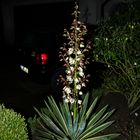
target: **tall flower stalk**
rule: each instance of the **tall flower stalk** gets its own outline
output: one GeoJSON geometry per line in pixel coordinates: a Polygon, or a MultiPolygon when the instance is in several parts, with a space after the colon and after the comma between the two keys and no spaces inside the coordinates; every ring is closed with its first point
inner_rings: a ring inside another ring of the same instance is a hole
{"type": "Polygon", "coordinates": [[[88,64],[88,58],[86,58],[86,54],[89,50],[91,48],[90,43],[85,41],[84,38],[87,32],[87,29],[85,25],[81,22],[78,19],[80,13],[78,9],[78,5],[76,0],[75,4],[74,11],[72,14],[74,17],[73,21],[69,30],[65,29],[64,28],[64,32],[63,36],[65,37],[66,41],[60,49],[61,49],[60,54],[60,61],[63,61],[66,68],[66,77],[61,77],[64,87],[63,90],[63,95],[64,101],[70,103],[72,106],[73,119],[75,119],[77,114],[78,108],[81,105],[82,101],[80,96],[84,93],[82,93],[82,88],[86,86],[87,78],[88,80],[89,75],[85,75],[84,71],[86,68],[86,64],[88,64]]]}
{"type": "Polygon", "coordinates": [[[77,2],[76,0],[75,4],[75,8],[73,14],[74,18],[71,26],[69,30],[64,29],[64,36],[66,41],[61,49],[60,54],[61,61],[63,61],[65,66],[66,76],[61,76],[60,80],[64,83],[63,94],[64,101],[57,104],[52,96],[47,98],[49,99],[45,103],[45,108],[42,108],[39,112],[39,110],[35,108],[39,116],[36,124],[32,124],[36,127],[32,127],[32,132],[35,137],[40,140],[92,140],[90,139],[110,140],[115,138],[119,135],[115,133],[111,134],[101,134],[104,130],[110,126],[114,121],[110,121],[106,122],[110,117],[113,114],[114,110],[106,112],[108,107],[106,106],[99,111],[94,113],[98,99],[97,97],[92,103],[88,103],[89,99],[89,94],[87,93],[84,98],[82,103],[81,97],[82,93],[82,88],[86,86],[87,78],[88,80],[88,75],[85,74],[86,64],[88,64],[88,59],[87,55],[90,48],[90,42],[84,40],[84,36],[87,32],[86,26],[77,19],[79,14],[77,2]]]}

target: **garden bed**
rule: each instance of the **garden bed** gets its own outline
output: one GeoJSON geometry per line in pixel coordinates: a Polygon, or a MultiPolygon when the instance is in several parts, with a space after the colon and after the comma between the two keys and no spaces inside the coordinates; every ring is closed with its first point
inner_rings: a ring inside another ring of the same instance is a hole
{"type": "Polygon", "coordinates": [[[101,98],[101,102],[100,103],[99,108],[104,106],[108,104],[110,109],[116,109],[115,113],[113,115],[110,119],[113,120],[115,120],[114,124],[112,125],[107,129],[106,129],[104,133],[109,133],[116,132],[120,133],[120,137],[117,138],[117,140],[139,140],[140,138],[140,110],[137,110],[134,114],[130,115],[130,113],[127,102],[126,98],[121,94],[115,93],[108,93],[108,94],[101,98]]]}

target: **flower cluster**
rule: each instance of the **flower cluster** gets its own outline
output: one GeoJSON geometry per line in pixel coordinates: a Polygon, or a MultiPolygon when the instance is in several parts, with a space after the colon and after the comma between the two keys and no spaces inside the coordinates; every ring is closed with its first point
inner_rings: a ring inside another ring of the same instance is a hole
{"type": "Polygon", "coordinates": [[[66,68],[66,77],[61,77],[61,79],[63,82],[64,86],[63,90],[64,96],[63,96],[66,102],[69,102],[73,104],[74,102],[78,102],[76,103],[81,104],[82,102],[79,97],[79,95],[82,95],[82,88],[86,86],[86,82],[88,81],[88,76],[90,75],[85,75],[84,71],[86,68],[86,64],[88,64],[88,59],[86,55],[91,47],[90,44],[90,42],[86,42],[84,39],[85,34],[86,36],[87,30],[87,29],[85,25],[78,20],[78,15],[80,12],[78,11],[78,7],[77,2],[73,13],[74,17],[74,19],[70,28],[69,31],[66,29],[64,29],[64,33],[63,35],[66,39],[67,43],[66,41],[61,48],[60,55],[60,61],[63,61],[66,68]]]}

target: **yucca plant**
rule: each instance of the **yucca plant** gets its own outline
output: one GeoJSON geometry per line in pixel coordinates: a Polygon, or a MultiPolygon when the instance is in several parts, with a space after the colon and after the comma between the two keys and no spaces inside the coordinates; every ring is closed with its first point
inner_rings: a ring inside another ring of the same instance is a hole
{"type": "Polygon", "coordinates": [[[106,112],[108,107],[107,105],[97,112],[97,104],[98,98],[94,98],[96,99],[89,105],[88,103],[89,99],[89,94],[86,94],[81,107],[77,115],[75,120],[73,120],[70,106],[66,103],[64,102],[57,105],[53,97],[49,97],[47,102],[45,102],[46,107],[42,109],[39,112],[39,110],[35,108],[41,119],[40,118],[37,122],[38,127],[33,130],[36,136],[36,140],[110,140],[115,138],[119,135],[117,134],[107,134],[101,135],[100,132],[101,132],[111,125],[114,121],[110,121],[106,122],[112,114],[114,111],[114,109],[110,111],[106,112]]]}
{"type": "Polygon", "coordinates": [[[114,122],[112,121],[105,122],[112,114],[114,110],[107,112],[107,106],[106,106],[98,112],[96,112],[96,108],[97,98],[89,105],[89,94],[86,94],[84,98],[83,97],[84,93],[82,89],[85,88],[89,75],[84,73],[84,71],[86,68],[86,64],[88,64],[88,53],[91,47],[90,45],[90,41],[85,42],[84,36],[87,32],[86,26],[77,19],[79,14],[77,2],[76,0],[75,5],[75,9],[72,15],[74,15],[74,19],[70,28],[69,31],[66,28],[63,35],[66,39],[66,43],[61,47],[60,56],[61,60],[64,64],[66,76],[60,76],[60,80],[64,87],[62,91],[63,91],[63,101],[58,104],[55,101],[53,97],[48,97],[48,99],[45,103],[46,107],[40,110],[35,109],[39,115],[39,119],[37,119],[37,123],[32,122],[33,126],[32,131],[35,136],[35,139],[42,140],[107,140],[112,139],[118,136],[118,134],[107,134],[105,135],[100,133],[108,127],[114,122]]]}

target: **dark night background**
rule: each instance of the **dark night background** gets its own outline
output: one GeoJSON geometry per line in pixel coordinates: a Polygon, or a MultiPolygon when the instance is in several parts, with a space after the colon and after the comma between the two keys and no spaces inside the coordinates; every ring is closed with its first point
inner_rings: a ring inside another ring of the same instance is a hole
{"type": "Polygon", "coordinates": [[[21,113],[26,116],[31,116],[34,112],[33,106],[39,107],[40,106],[44,104],[44,100],[51,92],[50,85],[48,84],[42,84],[35,82],[28,78],[28,76],[23,76],[17,68],[17,64],[18,58],[16,54],[16,50],[19,44],[23,42],[24,37],[34,30],[51,32],[51,30],[57,30],[58,28],[63,29],[65,26],[70,24],[72,18],[71,17],[72,8],[73,4],[72,2],[57,2],[59,3],[43,4],[38,4],[20,5],[14,6],[14,11],[13,9],[14,17],[15,39],[14,44],[9,44],[4,38],[3,26],[2,13],[0,13],[0,48],[1,46],[0,55],[0,101],[1,105],[2,103],[7,107],[12,108],[16,111],[21,113]]]}
{"type": "MultiPolygon", "coordinates": [[[[17,67],[18,58],[17,53],[17,49],[22,44],[25,37],[32,32],[37,31],[35,32],[57,32],[56,36],[58,36],[57,31],[59,30],[63,31],[64,28],[69,26],[73,20],[71,15],[73,11],[74,5],[73,1],[61,2],[42,3],[39,1],[34,1],[30,0],[29,3],[25,0],[26,1],[8,0],[0,0],[1,5],[0,6],[0,65],[0,103],[4,103],[6,107],[12,108],[21,113],[28,116],[32,115],[34,112],[33,106],[39,107],[43,105],[45,99],[48,95],[52,94],[52,89],[50,88],[50,84],[41,84],[31,80],[28,76],[23,76],[17,67]],[[9,12],[11,7],[12,7],[12,13],[9,12]],[[15,25],[10,24],[11,20],[15,25]],[[13,13],[13,17],[9,16],[13,13]],[[4,19],[7,15],[8,19],[4,19]],[[18,4],[21,2],[23,4],[18,4]]],[[[93,22],[96,18],[104,15],[104,9],[106,9],[105,15],[111,13],[106,5],[112,1],[110,0],[106,0],[104,1],[98,1],[98,5],[95,5],[96,1],[89,1],[92,3],[87,5],[90,7],[82,10],[86,12],[81,14],[87,16],[82,19],[91,20],[94,16],[93,22]]],[[[87,7],[86,1],[81,1],[81,5],[87,7]]]]}
{"type": "Polygon", "coordinates": [[[57,30],[58,26],[60,28],[62,28],[71,22],[71,13],[73,9],[73,3],[71,2],[59,2],[59,3],[41,4],[31,5],[19,6],[15,6],[14,11],[15,29],[15,34],[17,42],[21,37],[22,39],[22,35],[26,34],[30,31],[38,29],[49,30],[49,31],[53,30],[57,30]]]}

